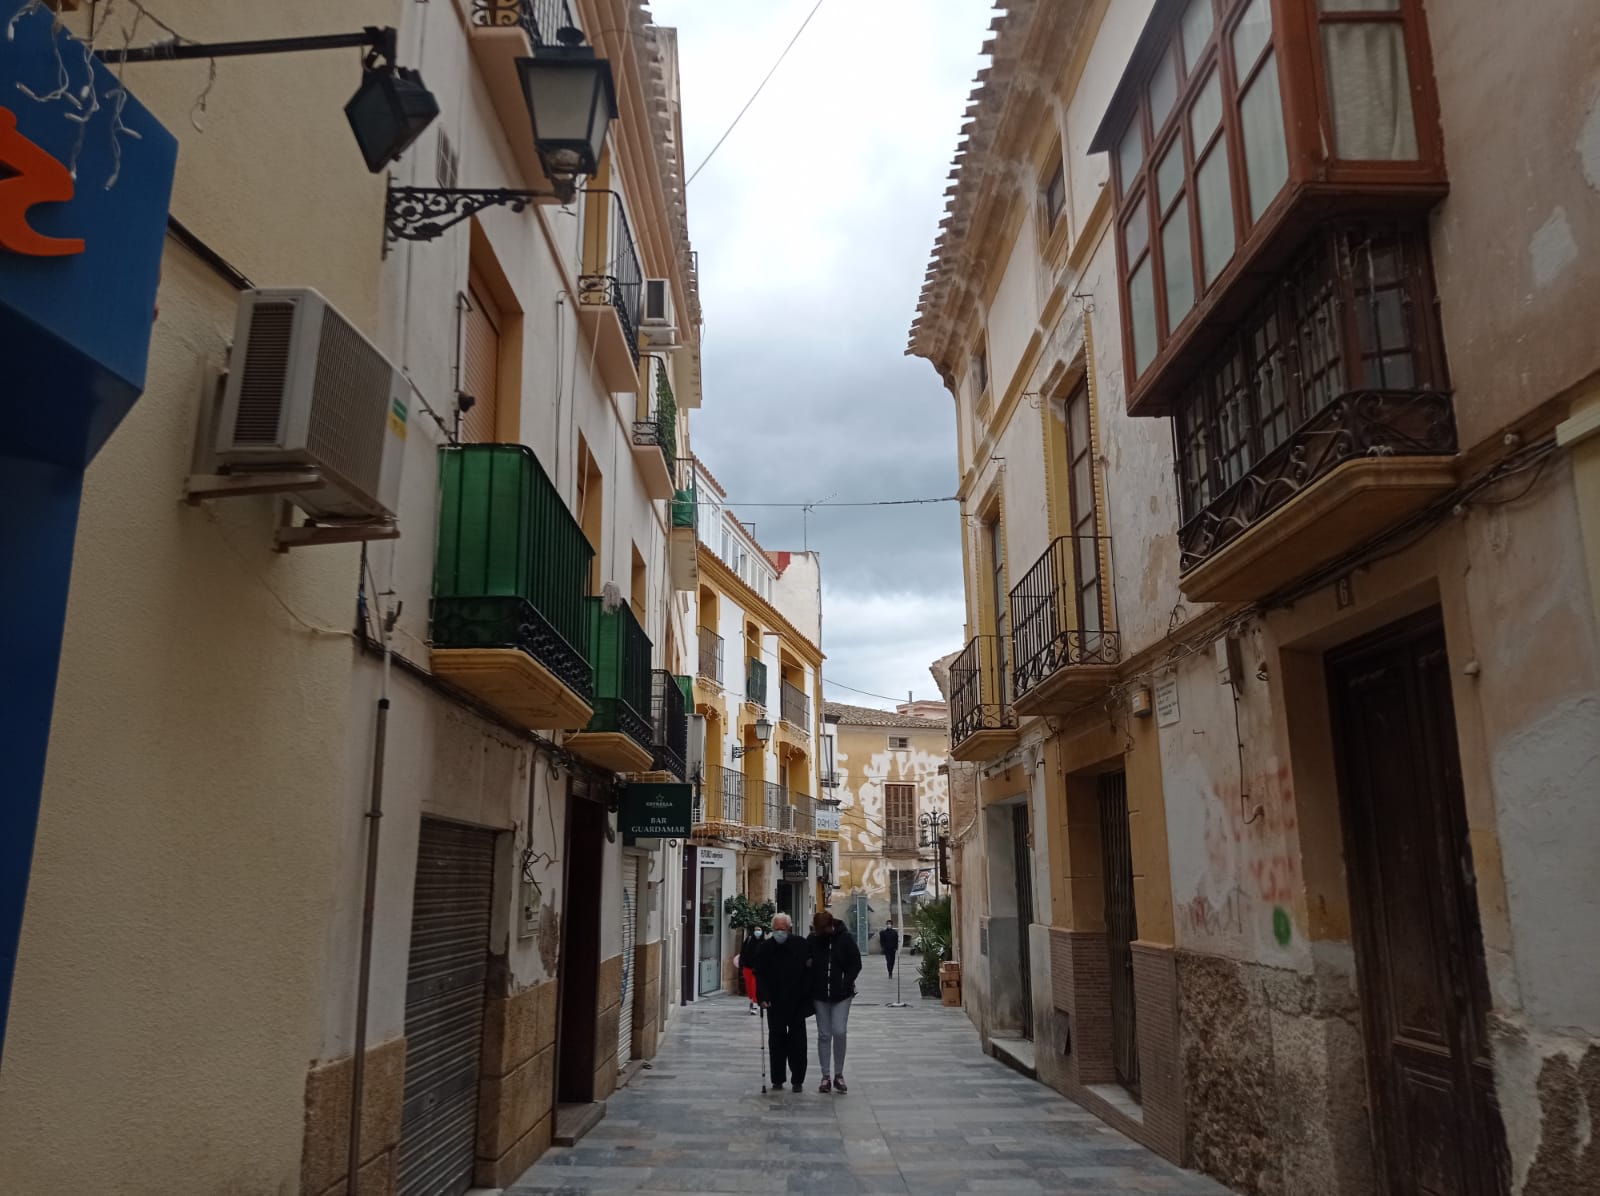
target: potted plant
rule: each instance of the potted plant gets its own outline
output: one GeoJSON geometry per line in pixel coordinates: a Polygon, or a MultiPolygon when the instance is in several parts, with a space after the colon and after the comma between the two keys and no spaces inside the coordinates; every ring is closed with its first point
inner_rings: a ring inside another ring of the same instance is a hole
{"type": "MultiPolygon", "coordinates": [[[[729,927],[743,932],[739,948],[742,953],[744,942],[748,940],[751,931],[758,928],[765,932],[770,930],[772,920],[776,912],[776,905],[772,901],[752,902],[743,894],[724,899],[724,911],[728,918],[729,927]]],[[[736,978],[736,983],[742,991],[743,983],[743,969],[736,978]]]]}
{"type": "Polygon", "coordinates": [[[918,968],[918,980],[920,995],[925,998],[938,998],[940,994],[940,964],[949,959],[952,937],[950,898],[945,897],[917,905],[913,918],[922,950],[918,968]]]}

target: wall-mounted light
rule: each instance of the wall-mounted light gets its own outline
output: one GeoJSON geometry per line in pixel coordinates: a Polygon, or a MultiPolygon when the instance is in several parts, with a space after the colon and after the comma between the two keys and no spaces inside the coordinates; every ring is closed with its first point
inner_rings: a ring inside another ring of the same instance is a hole
{"type": "Polygon", "coordinates": [[[734,759],[738,759],[749,752],[758,750],[770,741],[772,726],[771,722],[764,717],[756,721],[753,726],[753,731],[756,743],[750,746],[735,745],[732,749],[732,755],[734,759]]]}
{"type": "Polygon", "coordinates": [[[1142,686],[1133,690],[1130,696],[1130,712],[1134,717],[1147,718],[1151,716],[1153,709],[1152,691],[1147,687],[1142,686]]]}

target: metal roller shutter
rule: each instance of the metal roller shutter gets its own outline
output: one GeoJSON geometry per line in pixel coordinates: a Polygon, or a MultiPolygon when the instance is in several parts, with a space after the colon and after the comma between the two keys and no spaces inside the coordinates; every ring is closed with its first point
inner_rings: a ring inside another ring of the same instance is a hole
{"type": "Polygon", "coordinates": [[[407,982],[405,1028],[407,1051],[397,1185],[399,1196],[458,1196],[472,1185],[476,1136],[479,1074],[493,886],[494,833],[424,819],[419,846],[407,982]]]}
{"type": "Polygon", "coordinates": [[[631,1059],[634,992],[636,983],[635,946],[637,941],[640,858],[636,856],[623,856],[623,876],[622,961],[623,975],[619,1023],[618,1062],[619,1068],[631,1059]]]}

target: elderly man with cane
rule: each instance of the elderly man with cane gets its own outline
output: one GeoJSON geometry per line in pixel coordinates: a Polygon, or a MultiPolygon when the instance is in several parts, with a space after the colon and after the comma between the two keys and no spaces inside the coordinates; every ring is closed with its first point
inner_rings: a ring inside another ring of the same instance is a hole
{"type": "Polygon", "coordinates": [[[806,1020],[815,1013],[807,969],[810,953],[806,940],[792,933],[792,921],[788,914],[780,913],[773,918],[773,931],[763,946],[756,963],[756,977],[759,1000],[767,1020],[769,1061],[773,1087],[780,1092],[784,1088],[786,1069],[794,1093],[802,1092],[807,1065],[808,1051],[806,1020]]]}

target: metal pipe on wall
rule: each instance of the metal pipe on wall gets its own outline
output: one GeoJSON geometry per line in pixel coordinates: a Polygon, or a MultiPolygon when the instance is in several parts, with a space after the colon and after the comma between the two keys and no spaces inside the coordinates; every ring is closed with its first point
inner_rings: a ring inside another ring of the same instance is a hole
{"type": "Polygon", "coordinates": [[[390,699],[385,695],[378,700],[370,804],[366,815],[368,826],[362,924],[359,958],[355,1038],[352,1062],[352,1079],[346,1192],[358,1192],[361,1144],[361,1120],[364,1101],[364,1078],[374,916],[379,855],[378,850],[383,804],[384,760],[390,699]]]}

